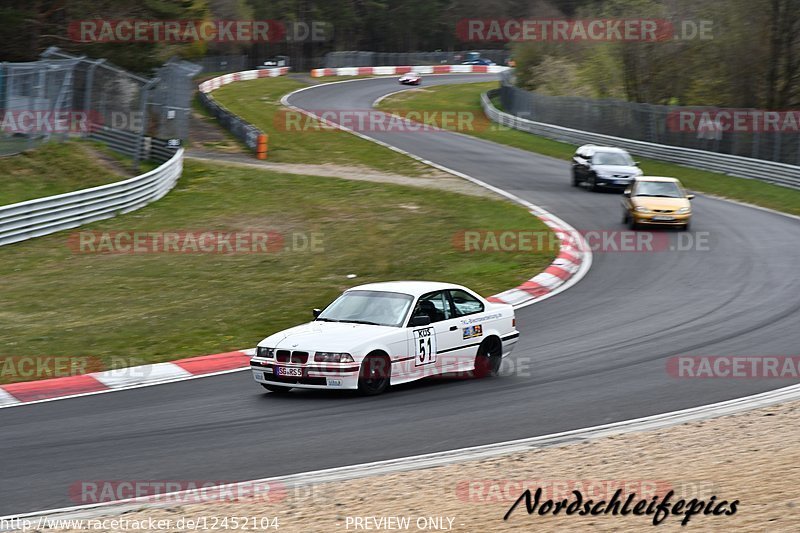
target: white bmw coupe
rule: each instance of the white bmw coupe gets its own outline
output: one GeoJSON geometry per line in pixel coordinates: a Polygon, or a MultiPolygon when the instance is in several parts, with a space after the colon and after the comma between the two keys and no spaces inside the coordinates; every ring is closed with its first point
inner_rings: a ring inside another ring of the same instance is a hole
{"type": "Polygon", "coordinates": [[[502,358],[510,354],[520,335],[515,326],[515,314],[512,305],[490,302],[465,287],[446,283],[417,281],[396,281],[363,285],[347,290],[323,310],[314,309],[314,321],[272,334],[259,343],[250,365],[254,379],[270,392],[287,392],[293,388],[324,389],[354,389],[365,395],[381,394],[390,386],[442,374],[469,374],[479,377],[497,374],[502,358]]]}

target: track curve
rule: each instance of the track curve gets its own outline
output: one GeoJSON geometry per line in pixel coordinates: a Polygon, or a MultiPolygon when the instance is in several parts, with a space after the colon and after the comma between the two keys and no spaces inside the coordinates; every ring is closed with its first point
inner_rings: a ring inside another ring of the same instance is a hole
{"type": "MultiPolygon", "coordinates": [[[[439,381],[403,386],[379,398],[365,398],[308,391],[285,396],[263,394],[246,372],[106,394],[0,410],[0,462],[4,482],[0,488],[0,516],[79,504],[69,497],[69,486],[82,480],[244,480],[360,463],[546,434],[706,404],[786,386],[789,380],[681,380],[668,377],[664,363],[671,355],[797,355],[800,338],[800,284],[796,265],[800,264],[800,224],[794,219],[698,195],[693,232],[709,231],[710,251],[639,253],[595,253],[593,267],[580,283],[558,296],[518,311],[517,325],[523,334],[511,362],[524,373],[487,381],[439,381]]],[[[378,139],[504,189],[546,209],[580,230],[621,230],[617,194],[594,194],[568,186],[569,163],[453,133],[370,133],[378,139]]],[[[323,85],[293,95],[290,104],[306,109],[365,109],[377,98],[399,88],[393,79],[366,79],[347,83],[323,85]]],[[[424,84],[463,83],[493,76],[427,76],[424,84]]]]}

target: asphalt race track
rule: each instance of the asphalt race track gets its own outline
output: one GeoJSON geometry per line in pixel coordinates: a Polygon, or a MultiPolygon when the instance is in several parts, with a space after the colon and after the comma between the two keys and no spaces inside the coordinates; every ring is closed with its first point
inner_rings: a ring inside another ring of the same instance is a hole
{"type": "MultiPolygon", "coordinates": [[[[668,376],[665,360],[674,355],[796,355],[800,346],[800,246],[800,223],[788,217],[697,195],[692,233],[709,232],[709,251],[595,252],[593,267],[583,280],[562,294],[518,311],[517,325],[523,335],[510,362],[520,373],[482,381],[437,380],[400,387],[378,398],[361,398],[354,395],[297,391],[287,396],[270,395],[253,383],[248,371],[158,386],[0,410],[0,473],[0,516],[80,504],[69,497],[69,485],[84,480],[245,480],[432,452],[546,434],[721,401],[791,384],[788,380],[718,379],[678,379],[668,376]]],[[[445,132],[411,133],[375,133],[374,137],[504,189],[545,208],[580,230],[622,230],[618,195],[586,192],[569,186],[569,163],[445,132]]],[[[394,79],[372,79],[315,87],[292,97],[291,104],[310,109],[365,109],[380,95],[400,89],[394,79]]],[[[425,77],[424,85],[491,79],[489,75],[425,77]]],[[[309,300],[309,309],[326,303],[309,300]]]]}

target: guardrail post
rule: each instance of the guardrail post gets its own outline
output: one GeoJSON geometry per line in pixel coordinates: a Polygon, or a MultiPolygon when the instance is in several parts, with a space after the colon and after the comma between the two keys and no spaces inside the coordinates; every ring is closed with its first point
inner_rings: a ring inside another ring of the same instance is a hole
{"type": "Polygon", "coordinates": [[[148,92],[153,86],[161,80],[158,78],[153,78],[142,85],[140,95],[140,115],[142,119],[142,128],[137,137],[133,161],[133,170],[138,170],[141,157],[141,152],[143,148],[143,142],[147,126],[146,113],[147,110],[148,92]]]}
{"type": "Polygon", "coordinates": [[[268,135],[263,133],[258,135],[257,142],[257,146],[256,155],[257,159],[263,160],[267,159],[268,143],[268,135]]]}
{"type": "Polygon", "coordinates": [[[84,89],[84,107],[91,120],[91,95],[94,79],[94,74],[97,67],[105,61],[105,59],[100,59],[91,63],[87,70],[86,79],[85,81],[86,85],[84,89]]]}

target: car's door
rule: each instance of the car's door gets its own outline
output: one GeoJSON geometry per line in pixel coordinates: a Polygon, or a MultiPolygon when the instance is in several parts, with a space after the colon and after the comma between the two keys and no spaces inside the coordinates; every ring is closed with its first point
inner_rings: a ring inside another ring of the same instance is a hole
{"type": "Polygon", "coordinates": [[[582,181],[586,178],[588,172],[589,166],[590,154],[584,149],[579,149],[573,158],[575,174],[578,179],[582,181]]]}
{"type": "Polygon", "coordinates": [[[638,183],[634,180],[623,193],[622,200],[623,209],[629,213],[631,213],[633,209],[631,198],[635,193],[635,189],[638,183]]]}
{"type": "Polygon", "coordinates": [[[458,350],[462,347],[461,333],[458,326],[458,322],[453,315],[453,310],[447,291],[434,291],[420,297],[413,312],[412,316],[425,315],[429,317],[431,321],[430,325],[412,328],[412,334],[410,340],[412,344],[410,353],[414,355],[414,366],[409,370],[415,378],[423,377],[450,371],[457,367],[458,350]]]}
{"type": "Polygon", "coordinates": [[[461,347],[458,353],[458,361],[460,365],[460,370],[472,368],[479,346],[484,338],[482,318],[485,317],[485,308],[483,303],[473,295],[463,289],[452,289],[448,291],[453,307],[453,318],[457,326],[457,334],[461,347]]]}

